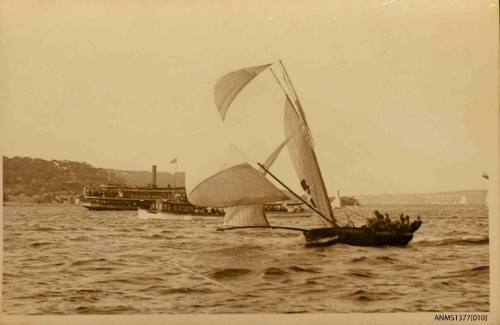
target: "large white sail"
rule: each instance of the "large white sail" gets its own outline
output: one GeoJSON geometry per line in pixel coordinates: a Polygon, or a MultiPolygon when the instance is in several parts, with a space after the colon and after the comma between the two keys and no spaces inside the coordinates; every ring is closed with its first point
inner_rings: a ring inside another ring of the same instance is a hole
{"type": "MultiPolygon", "coordinates": [[[[288,150],[301,186],[308,197],[309,202],[334,224],[335,221],[332,210],[315,154],[307,135],[306,127],[288,99],[285,103],[285,135],[288,137],[300,128],[301,130],[297,132],[287,144],[288,150]]],[[[319,223],[326,225],[328,222],[322,217],[312,214],[319,223]]]]}
{"type": "Polygon", "coordinates": [[[223,76],[215,85],[215,102],[223,121],[224,120],[228,109],[234,99],[243,88],[261,72],[272,64],[265,64],[267,65],[256,66],[238,70],[229,73],[223,76]]]}
{"type": "Polygon", "coordinates": [[[243,163],[225,169],[206,179],[196,186],[189,194],[188,199],[191,203],[199,206],[218,207],[228,207],[245,205],[260,204],[286,199],[287,198],[282,191],[277,188],[260,172],[248,163],[243,163]]]}
{"type": "MultiPolygon", "coordinates": [[[[264,208],[262,204],[254,204],[256,205],[236,206],[227,208],[223,224],[223,227],[234,227],[257,226],[269,226],[269,223],[264,212],[264,208]]],[[[270,155],[263,164],[265,168],[270,168],[288,141],[292,138],[295,133],[294,133],[283,141],[270,155]]],[[[266,172],[260,168],[260,173],[264,176],[266,172]]]]}

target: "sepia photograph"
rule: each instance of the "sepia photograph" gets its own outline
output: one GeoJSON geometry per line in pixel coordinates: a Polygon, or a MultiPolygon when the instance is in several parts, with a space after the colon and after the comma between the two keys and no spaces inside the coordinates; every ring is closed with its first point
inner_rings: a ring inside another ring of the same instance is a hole
{"type": "Polygon", "coordinates": [[[89,1],[1,0],[0,5],[0,146],[2,154],[2,324],[128,323],[353,324],[498,324],[500,242],[499,199],[499,64],[498,1],[323,0],[307,1],[89,1]]]}

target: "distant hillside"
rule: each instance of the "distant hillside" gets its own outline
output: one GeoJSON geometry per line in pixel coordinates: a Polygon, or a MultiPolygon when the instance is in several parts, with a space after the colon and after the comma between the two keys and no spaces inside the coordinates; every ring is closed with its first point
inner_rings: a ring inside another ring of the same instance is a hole
{"type": "MultiPolygon", "coordinates": [[[[148,186],[151,182],[151,171],[127,171],[110,169],[96,168],[87,163],[64,160],[45,160],[36,158],[18,157],[9,158],[3,156],[3,168],[4,202],[56,203],[73,202],[80,197],[83,187],[106,184],[110,181],[115,184],[120,184],[128,186],[148,186]]],[[[391,194],[369,195],[355,195],[362,205],[393,204],[457,204],[464,196],[468,204],[485,204],[486,190],[474,190],[472,191],[461,191],[420,194],[391,194]]],[[[174,185],[174,178],[172,174],[167,172],[157,172],[157,186],[174,185]]],[[[175,178],[175,186],[185,186],[185,172],[178,172],[175,178]]]]}
{"type": "MultiPolygon", "coordinates": [[[[3,157],[3,168],[4,202],[56,203],[73,202],[79,198],[84,186],[95,186],[110,182],[130,186],[147,186],[151,181],[151,171],[123,171],[110,169],[96,168],[87,163],[64,160],[45,160],[37,158],[19,157],[3,157]]],[[[157,180],[158,186],[173,184],[174,177],[169,173],[158,173],[157,180]]],[[[178,173],[175,180],[177,185],[184,185],[184,173],[178,173]]]]}
{"type": "Polygon", "coordinates": [[[485,204],[486,190],[472,190],[470,191],[455,191],[420,194],[391,194],[369,195],[356,195],[362,205],[390,204],[457,204],[464,196],[467,204],[485,204]]]}

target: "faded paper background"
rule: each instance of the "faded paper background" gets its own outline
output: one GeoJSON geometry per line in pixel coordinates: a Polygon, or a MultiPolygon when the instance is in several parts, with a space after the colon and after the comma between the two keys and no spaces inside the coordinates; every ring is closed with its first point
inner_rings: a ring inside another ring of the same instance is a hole
{"type": "MultiPolygon", "coordinates": [[[[180,169],[188,172],[188,183],[204,170],[207,158],[221,151],[231,142],[238,143],[246,154],[256,160],[266,156],[283,137],[280,124],[283,104],[279,87],[269,94],[272,78],[259,76],[259,82],[247,88],[245,98],[238,99],[233,121],[223,126],[216,113],[213,98],[213,85],[222,74],[239,68],[284,60],[304,105],[316,144],[316,149],[328,190],[333,193],[340,187],[345,193],[360,194],[436,192],[488,188],[488,183],[480,176],[484,171],[490,173],[491,192],[498,197],[498,1],[394,1],[261,1],[250,3],[228,1],[0,1],[0,134],[2,155],[85,161],[97,167],[143,170],[156,162],[160,169],[168,169],[171,158],[178,157],[180,169]]],[[[498,199],[490,209],[491,276],[491,288],[498,287],[498,199]]],[[[352,315],[300,315],[296,316],[269,316],[269,321],[324,322],[336,319],[352,322],[352,315]]],[[[188,320],[198,323],[219,318],[251,323],[262,316],[213,316],[193,316],[188,320]]],[[[163,316],[159,319],[143,316],[148,321],[187,321],[183,317],[163,316]]],[[[279,159],[276,165],[284,171],[284,179],[293,177],[292,169],[279,159]]],[[[64,322],[67,318],[30,318],[33,322],[64,322]]],[[[491,310],[497,310],[498,295],[491,289],[491,310]]],[[[376,316],[391,319],[408,320],[406,315],[376,316]]],[[[357,315],[359,322],[373,320],[371,315],[357,315]]],[[[432,320],[430,315],[412,315],[419,319],[432,320]]],[[[134,322],[142,318],[124,317],[134,322]]]]}

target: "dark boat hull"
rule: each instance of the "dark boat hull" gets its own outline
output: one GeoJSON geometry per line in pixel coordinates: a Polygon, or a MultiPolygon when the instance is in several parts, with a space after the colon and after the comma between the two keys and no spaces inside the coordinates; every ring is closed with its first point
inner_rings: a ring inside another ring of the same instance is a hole
{"type": "Polygon", "coordinates": [[[405,233],[389,232],[377,232],[373,231],[368,228],[336,227],[334,228],[319,228],[307,230],[303,232],[306,240],[306,246],[326,246],[338,243],[342,243],[357,246],[405,246],[413,239],[413,233],[409,232],[405,233]]]}

